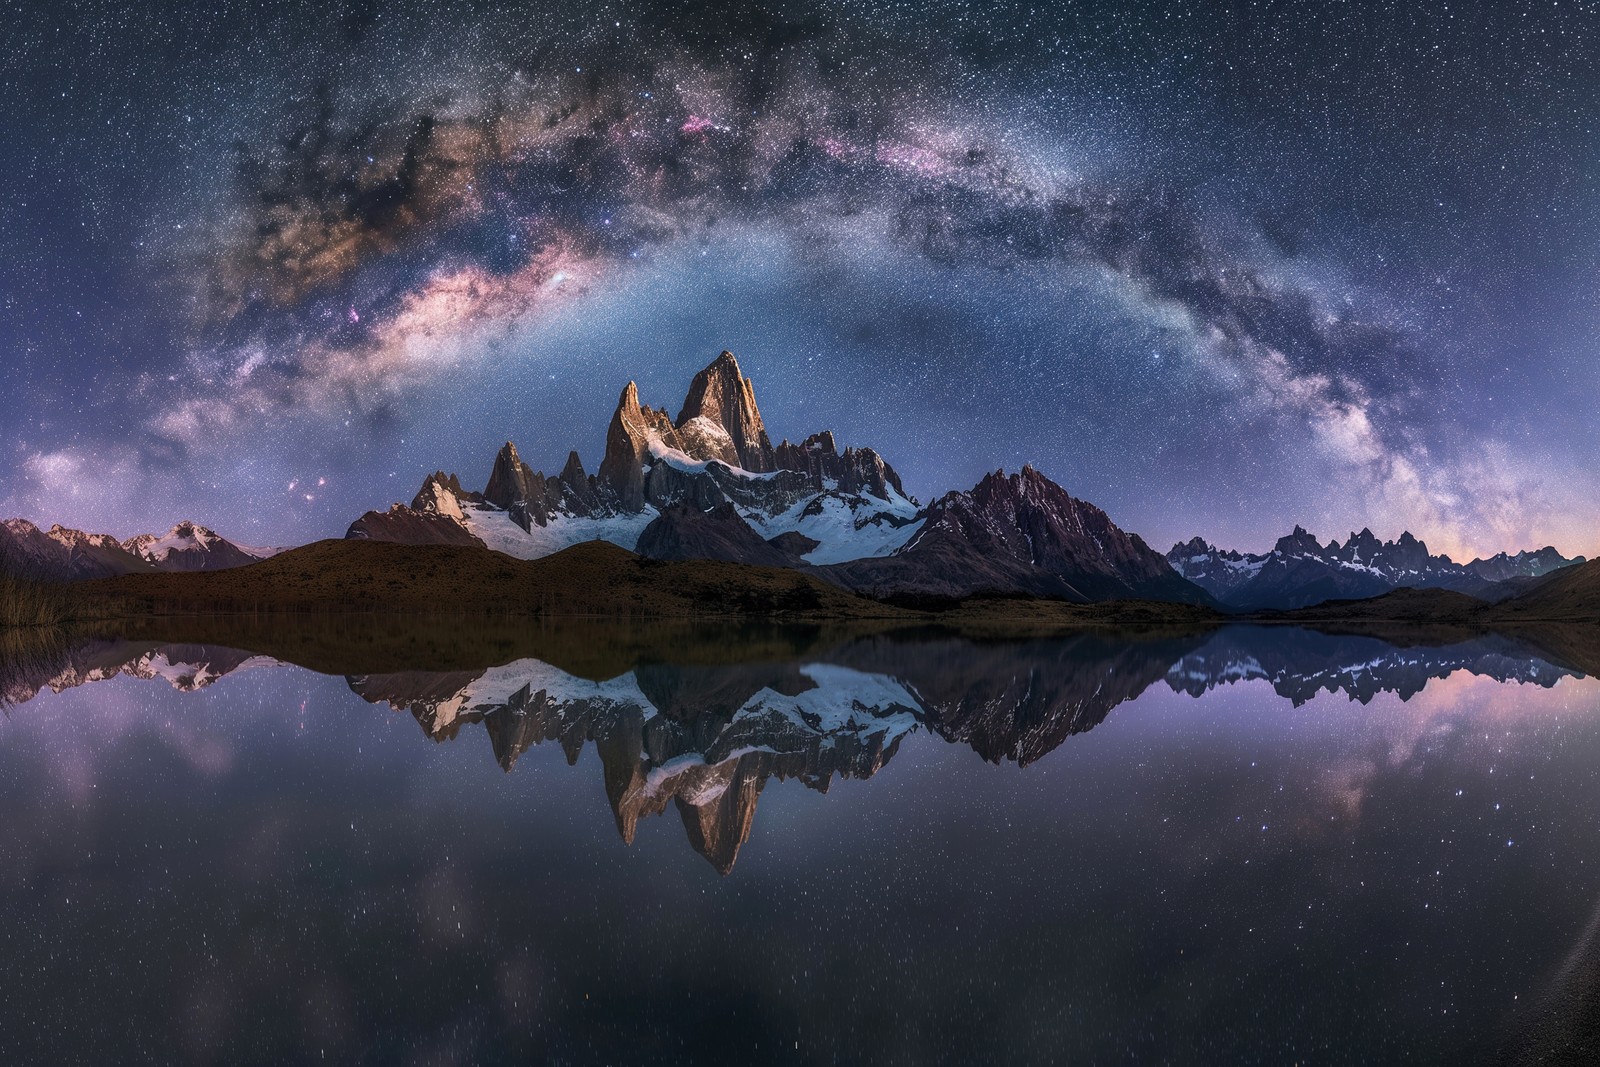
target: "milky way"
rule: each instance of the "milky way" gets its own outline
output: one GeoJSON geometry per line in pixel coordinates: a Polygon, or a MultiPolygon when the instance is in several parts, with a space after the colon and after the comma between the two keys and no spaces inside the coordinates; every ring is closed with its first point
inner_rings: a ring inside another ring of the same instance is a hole
{"type": "Polygon", "coordinates": [[[1,336],[16,385],[0,402],[9,438],[0,506],[9,513],[130,533],[190,514],[251,541],[335,535],[359,511],[409,496],[423,471],[452,466],[475,485],[502,439],[551,464],[574,445],[593,459],[622,382],[637,377],[648,402],[675,404],[690,373],[725,346],[739,352],[776,433],[796,438],[826,426],[885,453],[923,498],[1028,459],[1160,545],[1195,533],[1250,549],[1301,522],[1329,537],[1365,525],[1390,536],[1408,526],[1438,549],[1486,552],[1554,541],[1566,551],[1595,551],[1593,385],[1595,203],[1590,65],[1600,21],[1583,6],[1420,13],[1377,5],[1106,6],[1090,14],[961,4],[615,5],[593,9],[371,3],[322,8],[20,10],[7,40],[6,88],[27,105],[6,147],[1,336]]]}

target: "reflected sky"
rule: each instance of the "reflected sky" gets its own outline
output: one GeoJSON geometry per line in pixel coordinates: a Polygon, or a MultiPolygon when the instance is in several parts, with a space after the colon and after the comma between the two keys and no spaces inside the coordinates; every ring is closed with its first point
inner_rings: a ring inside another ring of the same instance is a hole
{"type": "MultiPolygon", "coordinates": [[[[196,1062],[314,1058],[376,1062],[611,1061],[1010,1061],[1487,1059],[1576,1041],[1569,1022],[1593,986],[1593,915],[1600,896],[1600,684],[1567,671],[1519,683],[1457,667],[1409,696],[1321,691],[1296,705],[1280,676],[1236,678],[1190,693],[1166,670],[1078,730],[1036,729],[1026,684],[1007,716],[1021,738],[1062,737],[1049,752],[1005,751],[992,729],[974,744],[972,708],[995,710],[1000,654],[978,645],[962,660],[936,645],[941,672],[917,675],[926,646],[833,652],[828,663],[772,664],[590,682],[540,664],[542,685],[647,692],[654,706],[722,700],[710,726],[683,710],[635,724],[639,751],[624,760],[593,706],[581,745],[555,734],[522,748],[506,773],[489,724],[511,706],[439,729],[440,691],[405,693],[396,678],[326,676],[256,658],[194,691],[124,674],[17,704],[0,727],[0,881],[4,894],[0,1052],[17,1061],[125,1056],[196,1062]],[[722,767],[729,752],[737,770],[727,788],[674,786],[673,804],[642,811],[630,843],[619,834],[617,771],[722,767]],[[678,799],[716,803],[753,785],[761,800],[732,855],[702,848],[678,799]],[[914,693],[919,709],[861,706],[842,718],[805,718],[845,692],[889,694],[914,693]],[[826,743],[844,733],[863,743],[830,764],[826,743]]],[[[1104,672],[1103,662],[1044,642],[1024,654],[1036,681],[1064,663],[1104,672]]],[[[1050,705],[1057,713],[1098,713],[1088,699],[1050,705]]],[[[1141,656],[1098,650],[1128,674],[1141,656]]]]}

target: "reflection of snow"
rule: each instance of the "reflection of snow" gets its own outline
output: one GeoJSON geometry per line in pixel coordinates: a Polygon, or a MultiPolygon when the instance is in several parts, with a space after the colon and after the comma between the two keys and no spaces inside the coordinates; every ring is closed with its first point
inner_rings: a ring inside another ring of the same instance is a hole
{"type": "Polygon", "coordinates": [[[901,684],[883,675],[869,674],[842,667],[823,664],[811,664],[802,668],[802,673],[816,683],[815,687],[790,697],[765,688],[754,696],[738,711],[737,717],[775,712],[808,729],[828,735],[849,730],[888,729],[891,736],[899,736],[917,725],[916,711],[921,705],[901,684]]]}

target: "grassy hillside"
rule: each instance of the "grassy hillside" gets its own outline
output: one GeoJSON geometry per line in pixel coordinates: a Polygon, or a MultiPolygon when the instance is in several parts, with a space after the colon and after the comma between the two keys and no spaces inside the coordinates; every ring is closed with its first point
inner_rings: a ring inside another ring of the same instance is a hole
{"type": "Polygon", "coordinates": [[[1559,570],[1526,593],[1502,602],[1494,610],[1493,617],[1496,622],[1516,623],[1533,622],[1600,623],[1600,559],[1559,570]]]}
{"type": "Polygon", "coordinates": [[[894,616],[898,611],[842,591],[800,571],[707,561],[653,561],[604,542],[585,543],[537,560],[523,561],[478,547],[439,545],[414,546],[366,540],[325,540],[240,568],[212,572],[129,575],[83,583],[74,588],[85,601],[125,615],[258,612],[465,612],[632,617],[769,617],[848,618],[894,616]]]}

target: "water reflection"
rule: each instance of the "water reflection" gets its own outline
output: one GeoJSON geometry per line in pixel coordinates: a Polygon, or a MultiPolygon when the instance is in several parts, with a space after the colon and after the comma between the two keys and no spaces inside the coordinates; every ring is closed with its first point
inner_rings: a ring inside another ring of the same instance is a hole
{"type": "MultiPolygon", "coordinates": [[[[1431,683],[1458,674],[1545,687],[1584,674],[1523,639],[1488,633],[1445,645],[1401,647],[1371,636],[1334,635],[1298,628],[1240,626],[1201,634],[1128,636],[1094,632],[1046,638],[988,639],[929,631],[878,633],[807,645],[793,657],[725,662],[641,662],[611,676],[589,678],[533,657],[479,669],[349,674],[346,683],[362,699],[410,714],[428,737],[439,743],[482,732],[499,766],[509,773],[528,748],[551,742],[573,766],[591,744],[602,768],[606,795],[623,841],[633,844],[641,818],[676,809],[692,847],[724,875],[731,871],[751,833],[757,804],[769,781],[795,780],[824,794],[835,779],[870,779],[893,758],[905,736],[919,729],[995,763],[1032,764],[1157,684],[1196,698],[1217,687],[1262,680],[1294,708],[1327,691],[1364,704],[1386,692],[1408,702],[1431,683]]],[[[271,657],[221,646],[104,640],[81,643],[54,662],[11,672],[0,691],[3,702],[21,705],[45,689],[57,692],[122,676],[165,681],[180,692],[201,689],[237,672],[282,665],[271,657]]]]}
{"type": "Polygon", "coordinates": [[[751,829],[757,801],[769,778],[794,779],[825,793],[834,777],[870,778],[892,757],[902,737],[917,726],[917,699],[890,678],[828,663],[756,663],[721,667],[649,665],[605,681],[587,681],[536,660],[525,660],[474,674],[391,674],[348,677],[351,688],[365,699],[410,712],[427,735],[438,741],[455,739],[465,724],[483,724],[500,767],[509,772],[528,747],[555,741],[574,765],[587,744],[594,744],[603,768],[606,790],[623,840],[632,844],[640,818],[676,807],[694,848],[723,873],[730,871],[751,829]]]}
{"type": "Polygon", "coordinates": [[[1238,628],[1211,633],[1006,639],[941,632],[616,635],[474,636],[479,659],[446,642],[425,655],[387,645],[230,635],[222,644],[104,641],[8,664],[0,691],[14,705],[0,731],[1,1033],[9,1062],[945,1062],[1547,1062],[1591,1051],[1600,980],[1600,690],[1590,662],[1547,635],[1477,635],[1417,648],[1360,636],[1238,628]]]}

